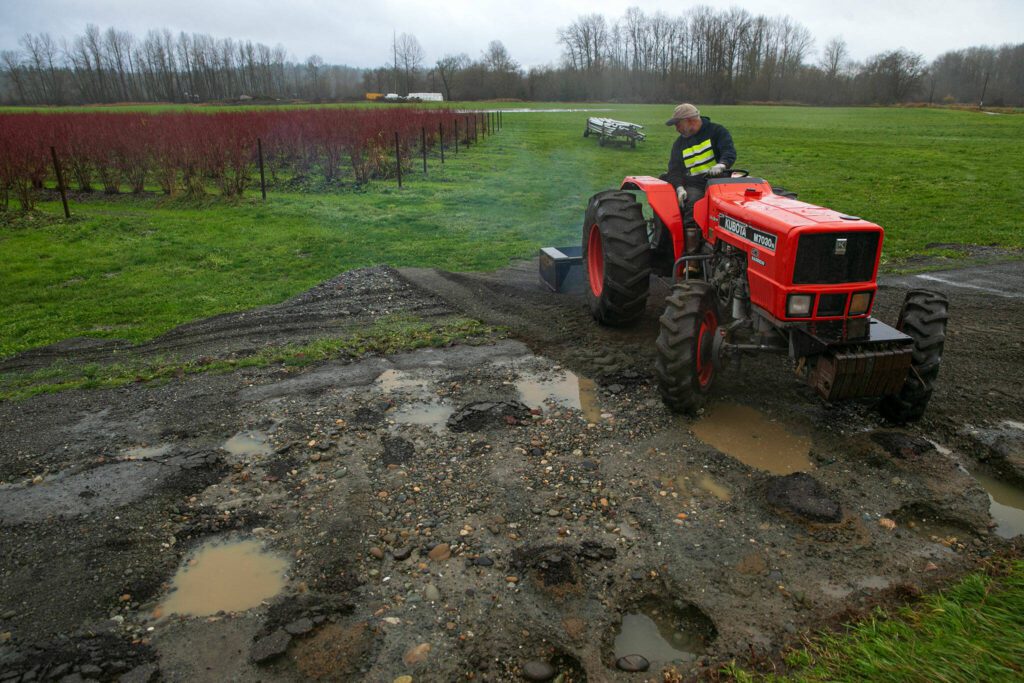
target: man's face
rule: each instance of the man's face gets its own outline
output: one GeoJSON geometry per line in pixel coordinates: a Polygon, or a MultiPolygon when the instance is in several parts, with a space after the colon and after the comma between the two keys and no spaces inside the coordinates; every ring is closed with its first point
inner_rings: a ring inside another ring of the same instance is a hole
{"type": "Polygon", "coordinates": [[[686,137],[691,136],[700,130],[701,126],[701,120],[698,116],[686,119],[682,119],[676,122],[675,127],[678,133],[686,137]]]}

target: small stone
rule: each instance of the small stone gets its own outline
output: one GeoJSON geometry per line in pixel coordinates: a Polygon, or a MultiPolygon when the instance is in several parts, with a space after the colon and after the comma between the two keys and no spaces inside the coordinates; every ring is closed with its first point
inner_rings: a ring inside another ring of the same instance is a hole
{"type": "Polygon", "coordinates": [[[631,654],[619,658],[616,662],[616,666],[621,670],[629,672],[640,672],[647,671],[650,665],[649,661],[641,655],[631,654]]]}
{"type": "Polygon", "coordinates": [[[492,559],[485,556],[481,556],[474,559],[474,563],[478,566],[485,567],[491,567],[494,563],[492,559]]]}
{"type": "Polygon", "coordinates": [[[375,546],[370,548],[368,552],[373,557],[378,560],[383,559],[384,553],[382,549],[375,546]]]}
{"type": "Polygon", "coordinates": [[[393,558],[397,561],[403,561],[409,558],[411,554],[411,548],[407,547],[397,549],[392,552],[393,558]]]}
{"type": "Polygon", "coordinates": [[[439,602],[441,599],[441,595],[439,590],[433,583],[429,583],[424,589],[424,596],[427,601],[432,602],[439,602]]]}
{"type": "Polygon", "coordinates": [[[257,664],[261,664],[270,661],[283,654],[287,649],[291,641],[291,635],[281,628],[273,633],[254,642],[250,651],[250,657],[251,661],[257,664]]]}
{"type": "Polygon", "coordinates": [[[510,575],[505,578],[506,582],[514,584],[519,582],[519,576],[510,575]]]}
{"type": "Polygon", "coordinates": [[[429,558],[434,561],[443,561],[449,559],[451,556],[450,544],[442,543],[434,547],[428,554],[429,558]]]}
{"type": "Polygon", "coordinates": [[[557,517],[561,515],[561,513],[558,509],[552,508],[547,511],[547,515],[550,517],[557,517]]]}
{"type": "Polygon", "coordinates": [[[102,668],[93,664],[85,664],[81,666],[79,673],[86,677],[96,677],[102,674],[102,668]]]}
{"type": "Polygon", "coordinates": [[[394,679],[392,683],[413,683],[413,677],[409,675],[403,675],[394,679]]]}
{"type": "Polygon", "coordinates": [[[292,635],[302,635],[308,633],[313,630],[314,626],[313,621],[308,618],[301,618],[288,624],[284,627],[285,631],[292,635]]]}
{"type": "Polygon", "coordinates": [[[403,657],[403,662],[408,666],[410,666],[424,661],[427,657],[431,649],[431,645],[428,643],[424,643],[414,646],[407,650],[403,657]]]}
{"type": "Polygon", "coordinates": [[[554,677],[556,672],[553,666],[547,662],[543,661],[533,660],[524,664],[522,672],[525,679],[529,681],[536,681],[540,682],[547,681],[554,677]]]}
{"type": "Polygon", "coordinates": [[[887,518],[880,518],[879,521],[879,526],[888,530],[892,530],[896,528],[896,523],[894,520],[887,518]]]}
{"type": "Polygon", "coordinates": [[[310,455],[309,460],[313,462],[319,462],[321,459],[321,454],[319,453],[314,453],[310,455]]]}
{"type": "Polygon", "coordinates": [[[637,570],[630,573],[630,579],[634,581],[642,581],[645,577],[644,572],[637,570]]]}
{"type": "Polygon", "coordinates": [[[591,471],[598,469],[598,465],[595,461],[588,459],[584,459],[581,464],[582,468],[586,470],[591,471]]]}

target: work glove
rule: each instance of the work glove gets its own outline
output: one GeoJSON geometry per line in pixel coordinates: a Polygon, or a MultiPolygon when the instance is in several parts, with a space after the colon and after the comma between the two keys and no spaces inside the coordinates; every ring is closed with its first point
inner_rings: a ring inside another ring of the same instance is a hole
{"type": "Polygon", "coordinates": [[[685,186],[679,186],[677,189],[677,195],[678,201],[681,206],[685,204],[687,199],[687,195],[685,186]]]}
{"type": "Polygon", "coordinates": [[[722,163],[718,163],[711,167],[708,172],[708,175],[712,177],[717,177],[723,174],[726,170],[726,166],[722,163]]]}

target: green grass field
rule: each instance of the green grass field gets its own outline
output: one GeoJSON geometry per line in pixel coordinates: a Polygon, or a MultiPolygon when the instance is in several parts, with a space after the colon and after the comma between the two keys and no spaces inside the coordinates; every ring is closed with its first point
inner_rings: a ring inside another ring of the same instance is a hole
{"type": "MultiPolygon", "coordinates": [[[[265,206],[253,190],[240,202],[167,200],[158,196],[105,198],[100,194],[72,204],[73,220],[64,222],[58,202],[41,202],[38,215],[21,218],[14,211],[0,222],[0,249],[5,263],[0,278],[5,304],[0,312],[0,357],[76,335],[146,340],[188,320],[281,300],[345,269],[381,263],[399,266],[434,266],[451,270],[487,270],[533,255],[541,245],[577,243],[583,207],[591,193],[616,185],[624,175],[663,173],[674,132],[663,124],[670,106],[576,105],[647,126],[648,140],[637,147],[601,147],[581,135],[588,112],[506,113],[502,132],[446,161],[431,158],[429,174],[413,173],[400,191],[393,181],[377,181],[362,189],[310,194],[272,192],[265,206]]],[[[1024,117],[922,109],[832,109],[785,107],[707,107],[704,112],[732,129],[741,167],[800,193],[802,199],[875,220],[887,229],[885,260],[889,268],[932,243],[954,242],[1024,246],[1018,223],[1024,192],[1014,173],[1024,162],[1024,117]]]]}

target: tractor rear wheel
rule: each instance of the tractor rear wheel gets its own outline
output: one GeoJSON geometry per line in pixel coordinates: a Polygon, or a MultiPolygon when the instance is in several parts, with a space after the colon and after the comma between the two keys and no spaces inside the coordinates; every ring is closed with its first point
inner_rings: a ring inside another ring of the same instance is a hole
{"type": "Polygon", "coordinates": [[[646,308],[651,270],[651,254],[646,222],[642,208],[632,193],[610,190],[595,194],[588,203],[582,231],[582,260],[585,270],[585,287],[587,300],[594,318],[599,322],[611,326],[625,326],[637,320],[646,308]]]}
{"type": "Polygon", "coordinates": [[[933,391],[942,357],[948,318],[948,301],[944,295],[926,290],[912,290],[907,293],[896,328],[913,338],[913,350],[911,367],[900,393],[883,398],[878,407],[882,416],[893,422],[902,423],[920,420],[923,415],[933,391]]]}
{"type": "Polygon", "coordinates": [[[656,343],[658,355],[655,367],[661,396],[668,407],[675,412],[693,414],[704,405],[715,377],[714,342],[721,318],[714,288],[703,281],[688,281],[675,285],[666,301],[666,308],[660,319],[660,332],[656,343]]]}

